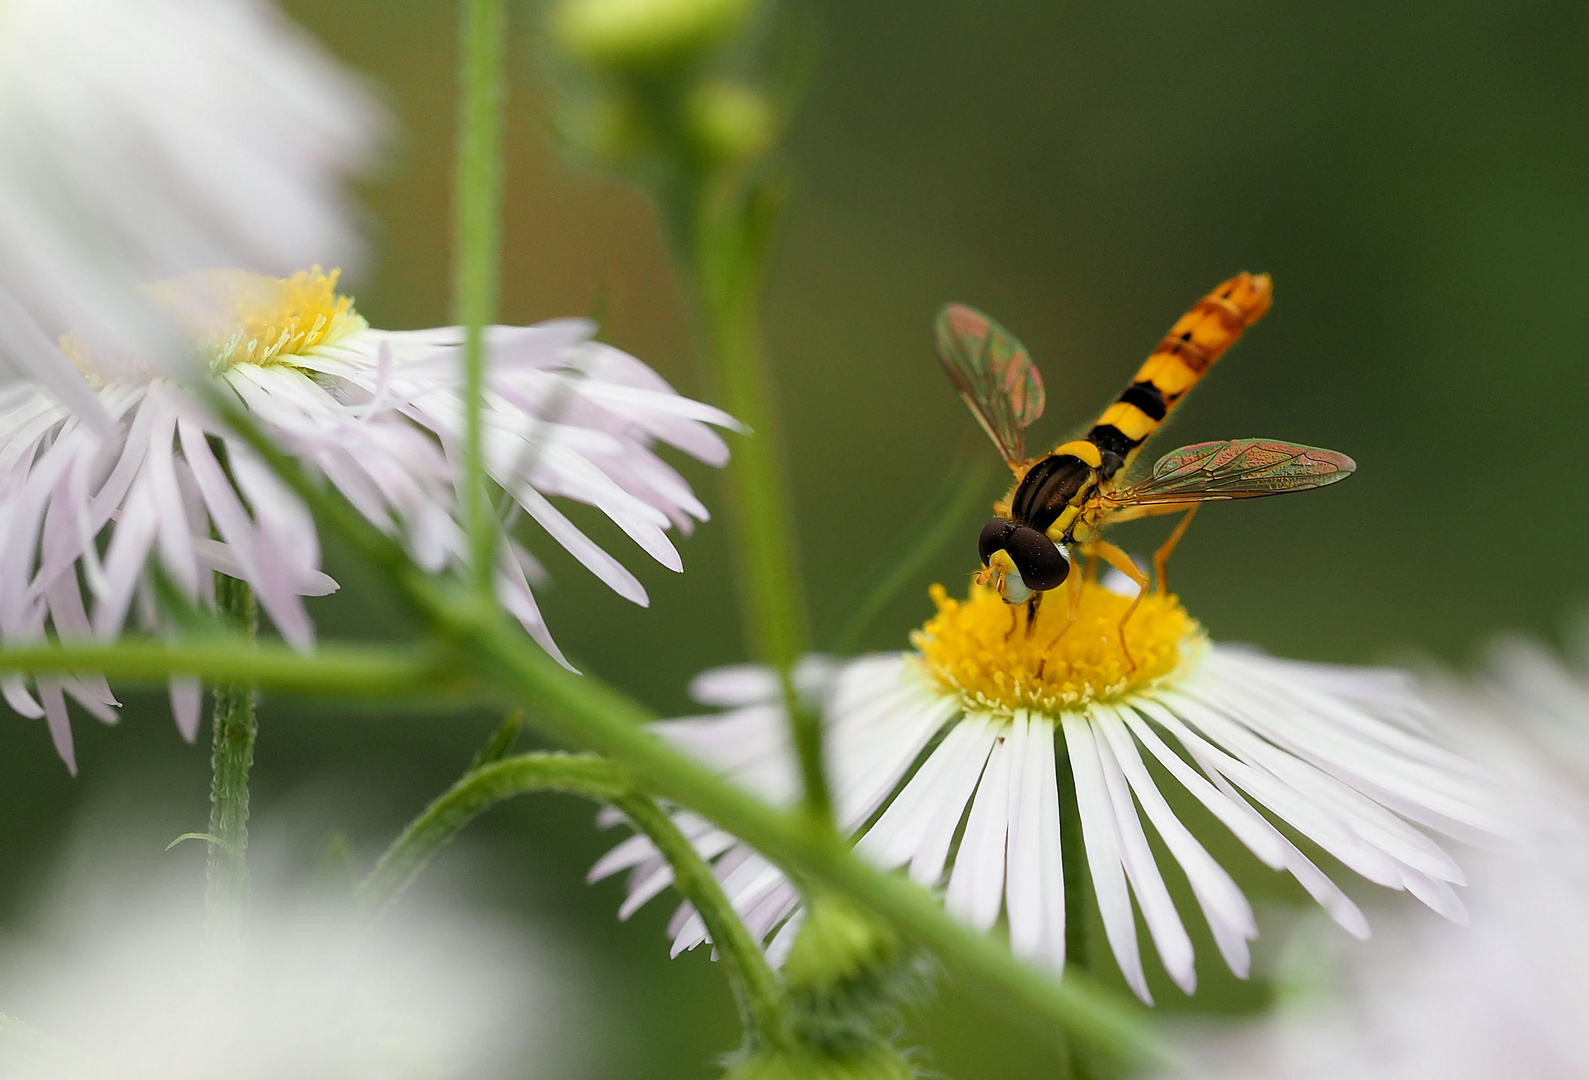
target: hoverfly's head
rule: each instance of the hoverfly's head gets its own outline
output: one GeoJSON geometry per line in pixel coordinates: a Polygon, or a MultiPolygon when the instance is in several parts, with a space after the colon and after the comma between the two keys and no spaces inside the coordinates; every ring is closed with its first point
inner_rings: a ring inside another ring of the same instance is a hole
{"type": "Polygon", "coordinates": [[[983,567],[976,577],[977,583],[992,586],[1007,604],[1023,604],[1035,594],[1057,587],[1066,580],[1071,568],[1065,554],[1049,537],[1035,529],[1001,518],[994,518],[984,527],[979,538],[979,551],[983,567]]]}

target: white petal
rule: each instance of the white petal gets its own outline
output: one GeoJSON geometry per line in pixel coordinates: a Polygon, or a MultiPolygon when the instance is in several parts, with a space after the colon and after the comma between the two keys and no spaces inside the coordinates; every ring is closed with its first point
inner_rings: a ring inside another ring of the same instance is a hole
{"type": "Polygon", "coordinates": [[[169,693],[175,719],[180,733],[187,742],[192,743],[196,740],[200,719],[200,712],[202,700],[202,687],[197,679],[175,676],[170,679],[169,693]]]}
{"type": "Polygon", "coordinates": [[[1063,729],[1074,780],[1090,874],[1108,940],[1127,984],[1145,1003],[1153,1004],[1141,964],[1134,913],[1123,867],[1119,830],[1090,724],[1081,717],[1070,715],[1063,718],[1063,729]]]}
{"type": "Polygon", "coordinates": [[[1250,958],[1246,943],[1258,933],[1250,904],[1227,872],[1208,853],[1171,810],[1146,769],[1123,719],[1110,707],[1094,707],[1095,727],[1101,732],[1140,804],[1174,858],[1185,872],[1217,944],[1230,969],[1242,978],[1248,974],[1250,958]]]}
{"type": "Polygon", "coordinates": [[[1040,802],[1043,792],[1041,774],[1044,758],[1049,759],[1051,772],[1054,751],[1051,729],[1040,720],[1031,722],[1025,710],[1015,712],[1011,731],[1019,731],[1022,743],[1021,770],[1010,783],[1007,889],[1006,899],[1011,948],[1016,955],[1027,958],[1040,955],[1045,944],[1045,898],[1043,894],[1042,807],[1040,802]],[[1049,736],[1047,743],[1042,742],[1045,731],[1049,736]]]}
{"type": "Polygon", "coordinates": [[[1094,729],[1094,743],[1112,805],[1121,843],[1122,860],[1153,940],[1167,971],[1184,993],[1195,992],[1196,979],[1193,946],[1169,894],[1148,843],[1122,769],[1107,741],[1100,740],[1094,729]]]}
{"type": "Polygon", "coordinates": [[[1011,774],[1023,771],[1027,725],[1023,722],[1006,726],[995,742],[972,803],[971,810],[951,874],[945,901],[949,911],[967,921],[974,928],[985,933],[997,921],[1004,890],[1006,867],[1006,850],[1011,798],[1011,774]]]}
{"type": "MultiPolygon", "coordinates": [[[[1207,778],[1198,773],[1160,739],[1155,731],[1131,709],[1122,709],[1120,714],[1143,745],[1149,749],[1162,766],[1227,827],[1264,863],[1276,870],[1285,866],[1287,845],[1278,833],[1242,800],[1231,800],[1218,791],[1207,778]]],[[[1168,715],[1171,722],[1179,722],[1156,702],[1145,700],[1136,702],[1135,708],[1157,719],[1163,714],[1168,715]]]]}
{"type": "Polygon", "coordinates": [[[41,678],[36,681],[53,744],[72,776],[77,775],[77,767],[70,723],[65,702],[59,682],[48,678],[41,678]]]}

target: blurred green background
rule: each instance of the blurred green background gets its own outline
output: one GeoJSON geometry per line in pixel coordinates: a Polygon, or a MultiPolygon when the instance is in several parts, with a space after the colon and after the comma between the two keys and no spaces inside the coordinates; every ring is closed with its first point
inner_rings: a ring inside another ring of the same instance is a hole
{"type": "MultiPolygon", "coordinates": [[[[931,357],[930,320],[954,298],[987,309],[1024,339],[1044,369],[1049,401],[1038,442],[1086,425],[1189,303],[1241,268],[1275,275],[1275,308],[1180,410],[1162,448],[1207,438],[1266,435],[1344,450],[1360,463],[1355,478],[1324,493],[1208,509],[1174,560],[1176,589],[1216,636],[1303,658],[1355,662],[1428,654],[1463,664],[1502,627],[1551,636],[1589,592],[1585,558],[1589,291],[1589,6],[1573,3],[1112,4],[822,1],[793,10],[817,31],[819,62],[783,153],[794,189],[772,279],[768,330],[781,391],[813,624],[823,633],[911,524],[975,429],[931,357]]],[[[730,997],[704,954],[667,960],[666,900],[617,925],[618,884],[583,885],[583,869],[610,844],[584,803],[543,797],[502,808],[477,826],[470,856],[482,901],[533,915],[582,957],[605,1017],[589,1034],[602,1048],[580,1076],[702,1077],[737,1038],[730,997]]],[[[514,8],[503,321],[605,311],[604,337],[650,362],[684,392],[700,392],[685,319],[652,211],[637,191],[572,165],[554,147],[539,6],[514,8]]],[[[447,322],[455,8],[436,0],[293,0],[291,13],[381,89],[403,131],[385,172],[366,188],[376,255],[357,295],[374,324],[400,329],[447,322]]],[[[295,826],[310,847],[342,827],[365,858],[463,768],[496,719],[483,714],[395,715],[273,699],[264,704],[253,806],[262,818],[308,801],[319,809],[295,826]]],[[[39,724],[1,718],[0,918],[24,911],[72,820],[87,807],[147,805],[179,830],[202,827],[207,805],[207,749],[184,746],[157,698],[132,696],[119,729],[79,722],[81,778],[68,779],[39,724]]],[[[695,671],[744,656],[717,522],[682,541],[684,576],[653,566],[614,527],[578,517],[647,583],[651,608],[627,606],[545,541],[535,545],[556,578],[543,605],[569,656],[666,713],[689,708],[683,687],[695,671]]],[[[978,1078],[1047,1072],[1043,1045],[950,989],[904,1033],[947,1076],[978,1078]]],[[[934,577],[956,586],[973,567],[978,514],[870,630],[868,648],[897,648],[929,609],[924,589],[934,577]]],[[[329,554],[344,590],[316,607],[324,636],[401,633],[400,621],[355,565],[329,554]]],[[[1246,1010],[1265,995],[1225,974],[1203,931],[1198,957],[1206,991],[1190,1003],[1159,978],[1166,1009],[1246,1010]]],[[[1244,881],[1276,903],[1296,896],[1225,844],[1244,881]]],[[[683,471],[716,507],[716,477],[688,461],[683,471]]],[[[1163,526],[1122,529],[1127,547],[1150,550],[1163,526]]],[[[202,860],[195,844],[156,858],[202,860]]]]}

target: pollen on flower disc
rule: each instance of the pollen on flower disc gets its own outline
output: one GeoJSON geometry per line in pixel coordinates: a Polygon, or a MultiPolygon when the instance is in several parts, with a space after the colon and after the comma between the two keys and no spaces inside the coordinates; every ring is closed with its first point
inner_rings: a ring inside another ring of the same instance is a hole
{"type": "Polygon", "coordinates": [[[1090,582],[1085,585],[1075,624],[1069,624],[1068,598],[1062,589],[1047,595],[1032,626],[1028,627],[1026,607],[1006,605],[992,589],[974,585],[966,601],[951,600],[941,585],[930,590],[938,612],[911,637],[924,666],[945,687],[964,696],[971,707],[1010,710],[1030,708],[1048,711],[1120,698],[1170,674],[1203,646],[1204,632],[1173,595],[1149,594],[1142,597],[1125,628],[1127,654],[1120,641],[1121,622],[1133,600],[1090,582]]]}
{"type": "Polygon", "coordinates": [[[181,323],[218,371],[246,363],[259,365],[285,363],[313,348],[329,344],[368,325],[354,309],[352,298],[335,292],[340,270],[324,272],[318,266],[283,278],[232,270],[208,271],[150,285],[149,290],[154,299],[181,323]]]}

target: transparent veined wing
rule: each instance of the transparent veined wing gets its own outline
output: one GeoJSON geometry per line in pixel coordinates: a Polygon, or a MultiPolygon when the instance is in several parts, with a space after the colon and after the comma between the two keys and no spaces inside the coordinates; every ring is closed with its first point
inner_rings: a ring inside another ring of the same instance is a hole
{"type": "Polygon", "coordinates": [[[1193,502],[1259,497],[1327,486],[1348,477],[1355,469],[1355,461],[1335,451],[1267,439],[1239,439],[1193,444],[1170,452],[1157,461],[1150,476],[1128,488],[1109,493],[1104,499],[1119,506],[1193,502]]]}
{"type": "Polygon", "coordinates": [[[948,304],[940,313],[934,330],[939,358],[960,395],[1013,469],[1025,460],[1024,431],[1041,416],[1046,402],[1041,377],[1024,346],[1011,334],[985,314],[962,304],[948,304]]]}

